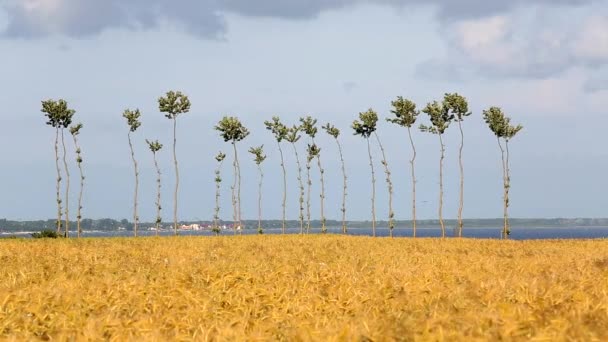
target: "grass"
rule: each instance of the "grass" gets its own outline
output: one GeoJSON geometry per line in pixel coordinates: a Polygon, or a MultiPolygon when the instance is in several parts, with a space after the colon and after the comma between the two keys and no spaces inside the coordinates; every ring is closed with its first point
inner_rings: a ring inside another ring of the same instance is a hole
{"type": "Polygon", "coordinates": [[[30,240],[0,240],[0,340],[48,339],[172,340],[446,340],[608,340],[608,240],[528,241],[507,241],[460,239],[398,239],[336,236],[264,236],[30,240]]]}

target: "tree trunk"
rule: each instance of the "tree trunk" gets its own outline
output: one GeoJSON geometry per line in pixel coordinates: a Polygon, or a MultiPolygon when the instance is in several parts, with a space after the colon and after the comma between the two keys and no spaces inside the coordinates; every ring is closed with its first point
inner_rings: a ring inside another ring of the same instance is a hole
{"type": "Polygon", "coordinates": [[[338,139],[336,138],[336,142],[338,147],[341,164],[341,166],[343,177],[343,185],[342,208],[342,233],[345,234],[347,233],[346,218],[346,205],[347,183],[347,179],[344,160],[341,145],[338,139]]]}
{"type": "Polygon", "coordinates": [[[304,226],[303,222],[304,218],[304,187],[302,179],[302,170],[298,152],[295,143],[291,143],[293,148],[296,159],[298,171],[298,178],[300,194],[299,199],[299,210],[300,230],[300,234],[304,234],[304,226]]]}
{"type": "Polygon", "coordinates": [[[156,207],[157,211],[156,224],[156,236],[160,235],[159,234],[160,226],[162,221],[161,214],[161,172],[157,161],[156,152],[153,152],[153,155],[154,163],[157,173],[157,190],[156,207]]]}
{"type": "Polygon", "coordinates": [[[507,232],[508,230],[508,214],[507,209],[508,205],[507,182],[507,172],[505,156],[505,152],[500,142],[500,138],[497,136],[497,142],[501,152],[502,169],[503,175],[503,228],[501,234],[501,238],[504,239],[508,238],[507,232]]]}
{"type": "Polygon", "coordinates": [[[238,217],[237,210],[237,201],[236,192],[238,172],[237,165],[237,154],[236,143],[234,140],[232,143],[234,151],[233,169],[234,175],[234,179],[232,189],[232,193],[233,215],[233,231],[236,236],[237,228],[237,222],[238,217]]]}
{"type": "Polygon", "coordinates": [[[84,183],[84,179],[83,171],[81,163],[82,159],[81,158],[81,152],[76,135],[73,135],[73,138],[77,154],[77,162],[79,170],[80,176],[80,187],[78,200],[77,219],[77,237],[81,237],[81,223],[82,215],[81,217],[82,202],[84,183]]]}
{"type": "Polygon", "coordinates": [[[138,165],[136,160],[132,143],[131,138],[131,132],[128,133],[128,138],[131,155],[134,167],[135,182],[134,197],[134,210],[133,214],[134,228],[134,236],[137,237],[138,235],[138,210],[137,212],[138,206],[138,182],[139,184],[138,177],[139,176],[138,169],[138,165]]]}
{"type": "Polygon", "coordinates": [[[505,210],[505,239],[509,238],[510,229],[508,215],[508,208],[510,204],[509,198],[510,184],[510,172],[509,147],[508,142],[509,144],[509,139],[505,139],[506,157],[506,175],[505,198],[504,202],[505,210]]]}
{"type": "Polygon", "coordinates": [[[283,173],[283,187],[282,216],[282,234],[286,234],[286,195],[287,189],[286,170],[284,162],[284,158],[282,148],[280,142],[277,142],[278,147],[280,152],[281,164],[282,169],[283,173]]]}
{"type": "Polygon", "coordinates": [[[370,144],[369,139],[369,137],[366,138],[367,144],[368,154],[370,163],[372,179],[372,200],[371,198],[372,206],[372,231],[374,238],[376,235],[376,223],[375,202],[375,191],[376,193],[375,184],[375,174],[372,157],[370,144]]]}
{"type": "MultiPolygon", "coordinates": [[[[324,168],[323,170],[321,163],[320,154],[321,153],[317,154],[317,164],[320,174],[321,192],[320,197],[321,225],[321,233],[325,234],[327,232],[326,225],[326,220],[324,214],[324,201],[325,197],[324,176],[324,168]]],[[[316,145],[314,141],[314,139],[312,139],[313,144],[316,145]]]]}
{"type": "Polygon", "coordinates": [[[310,175],[310,171],[311,167],[309,158],[307,158],[306,169],[307,167],[307,197],[306,201],[307,211],[307,234],[309,234],[311,229],[311,210],[310,212],[311,207],[310,203],[311,195],[311,189],[312,183],[310,175]]]}
{"type": "Polygon", "coordinates": [[[463,151],[464,141],[464,137],[461,122],[459,119],[458,124],[460,132],[461,140],[459,152],[459,158],[460,180],[460,194],[459,198],[458,221],[458,233],[459,237],[463,237],[463,223],[462,216],[464,201],[464,173],[462,157],[463,151]]]}
{"type": "Polygon", "coordinates": [[[55,147],[54,146],[55,154],[55,160],[57,176],[56,181],[56,199],[58,208],[57,215],[57,233],[61,235],[62,225],[62,202],[60,194],[61,182],[62,177],[61,176],[61,171],[59,163],[59,128],[56,128],[55,147]]]}
{"type": "Polygon", "coordinates": [[[387,161],[384,148],[376,132],[373,132],[376,138],[382,154],[383,159],[382,160],[382,165],[384,166],[389,196],[389,219],[388,221],[390,237],[393,237],[394,221],[394,214],[392,205],[393,187],[391,179],[391,175],[387,161]]]}
{"type": "Polygon", "coordinates": [[[241,174],[240,163],[238,157],[238,155],[234,155],[236,156],[236,162],[238,174],[238,184],[237,193],[238,213],[238,222],[239,234],[242,234],[242,228],[243,230],[242,223],[241,200],[241,174]]]}
{"type": "Polygon", "coordinates": [[[176,178],[174,196],[174,234],[177,235],[178,223],[177,215],[178,207],[178,200],[179,178],[179,174],[178,163],[176,155],[176,115],[173,118],[173,155],[175,170],[175,174],[176,178]]]}
{"type": "Polygon", "coordinates": [[[262,216],[262,191],[263,177],[264,177],[262,169],[260,164],[258,164],[258,168],[260,176],[258,192],[258,233],[261,234],[263,233],[261,224],[262,216]]]}
{"type": "Polygon", "coordinates": [[[439,181],[440,186],[439,201],[439,208],[438,212],[440,225],[441,228],[442,238],[445,238],[446,235],[444,222],[443,219],[443,167],[444,153],[445,151],[442,136],[442,134],[439,134],[439,137],[441,149],[441,153],[439,169],[440,173],[439,172],[440,183],[439,181]]]}
{"type": "Polygon", "coordinates": [[[69,237],[69,197],[70,175],[69,170],[67,162],[67,152],[65,143],[64,138],[64,130],[62,127],[61,132],[61,140],[63,148],[63,162],[65,170],[66,176],[65,202],[65,238],[69,237]]]}
{"type": "Polygon", "coordinates": [[[413,153],[412,159],[410,161],[411,167],[412,189],[412,217],[413,237],[416,237],[416,232],[417,234],[416,227],[416,187],[415,168],[416,150],[413,141],[410,127],[408,127],[408,134],[413,153]]]}

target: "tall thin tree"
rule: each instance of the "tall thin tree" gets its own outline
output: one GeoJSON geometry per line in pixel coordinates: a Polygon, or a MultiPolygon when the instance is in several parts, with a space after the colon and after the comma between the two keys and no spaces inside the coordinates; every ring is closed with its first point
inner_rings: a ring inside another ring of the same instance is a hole
{"type": "Polygon", "coordinates": [[[412,101],[399,96],[398,96],[396,100],[391,102],[392,108],[391,113],[395,116],[392,118],[388,118],[387,121],[394,124],[407,128],[409,141],[412,149],[412,157],[410,160],[410,164],[412,188],[412,221],[413,237],[416,237],[417,232],[416,227],[416,182],[415,171],[416,149],[412,138],[411,129],[415,122],[420,112],[416,110],[416,104],[412,101]]]}
{"type": "Polygon", "coordinates": [[[215,202],[214,219],[214,223],[212,228],[212,232],[217,235],[221,232],[218,223],[219,219],[220,207],[220,188],[222,180],[221,175],[221,167],[226,156],[227,155],[220,151],[215,157],[215,159],[218,163],[217,169],[215,171],[215,181],[216,185],[215,202]]]}
{"type": "Polygon", "coordinates": [[[62,176],[59,161],[59,136],[60,130],[63,124],[63,117],[74,115],[74,110],[68,108],[68,104],[65,100],[61,99],[59,100],[48,100],[42,101],[42,111],[47,119],[46,124],[54,128],[55,128],[55,141],[54,145],[56,174],[56,192],[57,214],[57,218],[56,222],[57,232],[61,235],[62,227],[62,201],[60,192],[62,176]]]}
{"type": "Polygon", "coordinates": [[[428,115],[431,122],[431,126],[420,125],[420,131],[437,135],[439,137],[440,147],[439,179],[439,204],[438,213],[442,237],[444,238],[446,234],[445,226],[443,218],[443,163],[445,156],[445,146],[443,140],[443,135],[445,131],[449,126],[453,118],[444,108],[442,104],[435,101],[428,104],[422,111],[428,115]]]}
{"type": "Polygon", "coordinates": [[[241,214],[241,200],[240,202],[241,185],[240,167],[236,143],[246,138],[249,134],[248,130],[237,117],[230,117],[226,116],[213,128],[218,131],[225,142],[232,142],[234,153],[234,160],[233,164],[234,168],[234,182],[232,190],[234,216],[234,223],[233,225],[235,235],[238,229],[242,229],[241,214]]]}
{"type": "Polygon", "coordinates": [[[294,153],[296,160],[298,172],[297,178],[299,185],[299,214],[300,230],[300,234],[304,234],[304,187],[302,177],[302,169],[299,156],[298,150],[296,144],[301,138],[300,131],[300,126],[295,125],[288,129],[288,133],[285,139],[287,141],[292,145],[294,153]]]}
{"type": "Polygon", "coordinates": [[[133,214],[133,222],[134,236],[138,236],[138,224],[139,220],[138,211],[138,199],[139,177],[138,164],[136,159],[131,137],[131,134],[137,130],[141,125],[140,118],[141,114],[139,109],[131,110],[128,109],[123,112],[123,116],[127,121],[129,128],[128,137],[128,141],[130,149],[132,162],[133,162],[135,179],[134,199],[133,214]]]}
{"type": "Polygon", "coordinates": [[[501,152],[503,179],[503,228],[501,232],[501,237],[507,240],[510,234],[510,229],[508,215],[509,200],[510,180],[510,175],[508,142],[520,131],[523,129],[523,125],[518,125],[514,126],[510,124],[510,118],[506,116],[499,107],[493,107],[483,111],[483,116],[484,120],[488,125],[491,131],[495,134],[499,148],[501,152]],[[504,148],[500,139],[504,140],[504,148]]]}
{"type": "Polygon", "coordinates": [[[389,205],[388,224],[389,231],[390,237],[393,237],[393,231],[395,226],[394,221],[394,214],[392,202],[393,200],[393,186],[391,178],[391,174],[390,170],[386,156],[385,150],[377,133],[375,130],[374,135],[378,143],[378,145],[381,151],[382,157],[382,161],[381,163],[384,167],[389,198],[388,205],[389,205]]]}
{"type": "Polygon", "coordinates": [[[80,146],[78,140],[78,136],[83,126],[82,123],[78,123],[78,124],[71,126],[69,130],[73,138],[74,143],[76,150],[76,161],[79,169],[80,177],[80,187],[78,200],[77,217],[77,237],[81,237],[82,230],[81,227],[81,223],[82,217],[81,212],[82,208],[82,202],[85,176],[84,178],[82,164],[83,160],[80,146]]]}
{"type": "Polygon", "coordinates": [[[192,104],[187,96],[179,91],[168,91],[165,97],[161,97],[158,99],[159,109],[161,113],[165,113],[165,117],[173,121],[173,155],[175,171],[175,176],[174,205],[174,234],[177,235],[178,223],[178,200],[179,178],[179,173],[178,162],[176,154],[177,118],[180,114],[188,113],[192,104]]]}
{"type": "Polygon", "coordinates": [[[286,139],[289,131],[287,127],[281,122],[279,117],[274,116],[271,121],[264,121],[267,130],[271,131],[275,138],[280,154],[280,163],[283,173],[283,190],[282,213],[282,233],[285,234],[286,232],[286,210],[287,188],[287,180],[286,171],[283,152],[281,142],[286,139]]]}
{"type": "Polygon", "coordinates": [[[158,236],[161,227],[162,219],[161,212],[162,208],[161,203],[161,171],[157,159],[157,153],[161,150],[163,146],[158,140],[152,141],[146,139],[146,142],[149,148],[153,155],[154,166],[155,166],[157,177],[156,181],[157,185],[157,190],[155,206],[156,206],[155,232],[156,236],[158,236]]]}
{"type": "MultiPolygon", "coordinates": [[[[320,181],[321,185],[320,202],[321,226],[321,233],[327,233],[326,223],[326,219],[324,213],[325,186],[324,175],[324,170],[321,163],[321,159],[320,155],[321,149],[317,146],[315,141],[315,137],[318,131],[316,126],[317,120],[312,118],[310,115],[306,117],[300,118],[301,126],[301,130],[310,137],[310,140],[312,144],[310,148],[316,149],[315,157],[317,161],[317,165],[320,173],[320,181]]],[[[308,164],[310,167],[310,162],[308,164]]]]}
{"type": "Polygon", "coordinates": [[[259,177],[258,192],[258,234],[263,234],[262,223],[261,224],[262,218],[262,189],[264,174],[261,166],[262,162],[266,159],[266,155],[264,153],[263,149],[263,145],[256,147],[251,147],[248,152],[254,155],[254,162],[256,163],[259,173],[260,179],[259,177]]]}
{"type": "Polygon", "coordinates": [[[470,113],[468,107],[468,103],[465,97],[462,96],[457,93],[445,93],[443,104],[445,110],[449,112],[457,123],[460,133],[459,163],[460,179],[459,207],[458,210],[458,236],[462,238],[463,230],[463,222],[462,215],[464,203],[464,172],[463,161],[464,135],[462,125],[463,118],[472,114],[470,113]]]}
{"type": "Polygon", "coordinates": [[[340,130],[334,126],[328,123],[322,127],[327,133],[335,139],[338,148],[340,159],[343,178],[342,206],[341,208],[342,216],[342,233],[345,234],[347,233],[346,217],[346,207],[347,185],[347,177],[344,159],[341,144],[339,140],[340,130]]]}
{"type": "Polygon", "coordinates": [[[61,122],[61,127],[60,132],[61,136],[61,140],[63,151],[63,158],[64,170],[66,175],[65,198],[65,232],[64,236],[69,238],[69,227],[70,223],[69,214],[69,200],[70,178],[70,174],[68,165],[67,160],[67,151],[64,136],[64,130],[68,128],[72,122],[72,118],[75,113],[75,110],[68,110],[63,112],[60,118],[61,122]]]}
{"type": "Polygon", "coordinates": [[[366,139],[369,163],[371,169],[372,191],[371,201],[372,209],[372,233],[375,238],[376,234],[376,223],[375,200],[375,195],[376,191],[375,184],[376,181],[374,168],[369,139],[372,134],[376,131],[378,117],[377,113],[371,108],[365,112],[359,112],[359,120],[355,120],[352,125],[355,135],[358,135],[366,139]]]}

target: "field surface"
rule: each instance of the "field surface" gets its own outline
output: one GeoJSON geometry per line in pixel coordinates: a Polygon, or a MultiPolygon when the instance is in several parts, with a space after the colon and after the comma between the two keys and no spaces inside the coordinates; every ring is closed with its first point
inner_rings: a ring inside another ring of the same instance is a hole
{"type": "Polygon", "coordinates": [[[274,236],[249,236],[43,240],[0,240],[0,340],[296,340],[342,341],[427,340],[563,340],[608,341],[608,240],[532,241],[509,241],[458,239],[398,239],[336,236],[274,236]]]}

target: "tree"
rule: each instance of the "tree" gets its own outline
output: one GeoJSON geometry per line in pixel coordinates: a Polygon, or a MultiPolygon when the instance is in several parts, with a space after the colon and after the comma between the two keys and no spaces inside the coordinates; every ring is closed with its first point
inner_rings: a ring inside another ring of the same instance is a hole
{"type": "Polygon", "coordinates": [[[177,218],[178,204],[179,173],[178,163],[176,153],[176,123],[177,117],[181,114],[188,113],[191,107],[191,103],[188,97],[179,91],[168,91],[165,97],[161,97],[158,99],[159,109],[161,113],[166,113],[165,117],[173,121],[173,154],[176,182],[175,181],[174,200],[174,232],[177,236],[178,222],[177,218]]]}
{"type": "Polygon", "coordinates": [[[131,153],[131,156],[134,168],[135,182],[134,196],[133,217],[133,222],[134,235],[137,236],[138,232],[138,224],[139,220],[138,211],[138,195],[139,177],[138,164],[136,159],[132,142],[131,137],[131,133],[135,132],[141,125],[141,122],[139,121],[141,114],[139,110],[140,109],[132,110],[127,109],[123,112],[123,116],[127,121],[129,128],[128,137],[128,141],[131,153]]]}
{"type": "Polygon", "coordinates": [[[161,171],[158,164],[157,159],[157,153],[161,150],[163,146],[158,140],[152,141],[146,139],[146,142],[149,148],[153,155],[153,160],[157,175],[156,184],[157,182],[157,190],[156,203],[155,201],[157,215],[155,221],[155,232],[157,236],[158,236],[162,221],[161,212],[162,208],[161,203],[161,171]]]}
{"type": "Polygon", "coordinates": [[[70,222],[69,217],[69,198],[70,178],[70,174],[67,162],[67,151],[64,138],[64,130],[71,125],[73,115],[75,114],[75,110],[68,110],[64,111],[60,118],[61,126],[61,140],[63,151],[63,158],[64,170],[66,174],[65,201],[65,237],[69,237],[69,226],[70,222]]]}
{"type": "Polygon", "coordinates": [[[493,107],[483,111],[483,116],[484,120],[488,125],[491,131],[495,134],[499,148],[501,152],[503,179],[503,210],[504,222],[501,237],[506,240],[510,234],[508,215],[510,181],[510,177],[509,154],[508,143],[517,133],[523,129],[523,125],[518,125],[514,126],[510,124],[510,118],[506,116],[499,107],[493,107]],[[501,139],[504,140],[505,147],[501,144],[501,139]]]}
{"type": "Polygon", "coordinates": [[[283,200],[282,205],[283,209],[282,216],[282,233],[285,234],[286,232],[286,195],[287,189],[286,170],[284,162],[284,158],[281,143],[287,136],[289,131],[287,127],[281,122],[279,117],[274,116],[271,121],[266,121],[264,122],[266,129],[271,131],[275,138],[280,153],[281,165],[283,173],[283,200]]]}
{"type": "Polygon", "coordinates": [[[342,147],[338,138],[340,134],[340,130],[331,124],[327,123],[326,125],[322,127],[327,133],[335,139],[338,149],[341,163],[341,167],[343,178],[343,184],[342,205],[341,209],[342,215],[342,233],[347,234],[346,215],[346,206],[347,184],[347,177],[345,168],[345,164],[342,151],[342,147]]]}
{"type": "Polygon", "coordinates": [[[234,232],[237,233],[237,221],[239,229],[241,226],[241,203],[240,198],[241,188],[240,163],[239,165],[236,143],[246,138],[249,134],[248,128],[244,127],[237,117],[228,117],[226,116],[213,128],[218,131],[225,142],[232,142],[234,153],[234,160],[233,164],[234,168],[234,183],[232,189],[232,198],[234,214],[234,232]],[[238,191],[238,195],[235,195],[235,191],[238,191]]]}
{"type": "Polygon", "coordinates": [[[359,120],[353,121],[352,127],[355,135],[358,135],[366,139],[371,172],[372,184],[372,194],[371,198],[372,210],[372,231],[374,238],[376,235],[376,224],[375,201],[375,190],[376,192],[375,184],[376,180],[369,138],[376,130],[378,116],[376,112],[370,109],[365,112],[359,112],[359,120]]]}
{"type": "Polygon", "coordinates": [[[463,226],[462,214],[464,202],[464,171],[462,158],[463,154],[464,140],[464,136],[462,126],[462,122],[466,116],[472,115],[471,114],[468,109],[468,102],[464,97],[456,93],[451,93],[453,94],[445,93],[443,105],[445,110],[451,115],[458,124],[460,135],[459,161],[460,179],[459,207],[458,210],[458,236],[462,238],[463,226]]]}
{"type": "Polygon", "coordinates": [[[302,169],[299,157],[298,148],[297,150],[296,144],[301,137],[300,133],[300,127],[295,125],[288,129],[288,133],[285,139],[287,141],[292,145],[296,159],[298,174],[297,179],[299,183],[299,212],[300,230],[300,234],[303,234],[304,230],[304,223],[303,225],[304,217],[304,187],[302,177],[302,169]]]}
{"type": "Polygon", "coordinates": [[[73,138],[74,143],[76,150],[76,161],[79,169],[80,177],[80,188],[78,200],[77,219],[77,236],[80,237],[82,232],[81,227],[81,223],[82,217],[81,212],[82,208],[82,199],[83,195],[84,183],[85,178],[83,174],[82,162],[83,160],[80,147],[77,138],[80,133],[80,129],[83,127],[82,123],[78,123],[78,124],[71,126],[69,130],[73,138]]]}
{"type": "Polygon", "coordinates": [[[440,189],[439,194],[439,207],[438,212],[441,229],[442,237],[446,237],[445,226],[443,219],[443,162],[445,154],[445,148],[442,137],[445,131],[449,126],[453,118],[453,116],[449,114],[449,112],[445,110],[444,106],[436,101],[428,104],[422,111],[428,115],[431,122],[431,126],[420,125],[420,131],[437,135],[439,137],[440,147],[439,180],[440,189]]]}
{"type": "MultiPolygon", "coordinates": [[[[318,130],[316,126],[317,120],[312,118],[311,116],[306,116],[308,117],[300,118],[301,126],[301,130],[310,137],[311,145],[309,145],[309,157],[311,151],[316,152],[314,155],[317,161],[317,165],[320,173],[321,193],[320,195],[321,203],[320,201],[321,221],[321,232],[326,234],[327,230],[326,225],[326,220],[324,214],[324,201],[325,197],[324,176],[324,169],[322,168],[320,154],[321,149],[317,146],[314,139],[318,130]]],[[[307,164],[307,168],[310,169],[310,159],[307,164]]],[[[308,207],[310,206],[310,202],[308,202],[308,207]]],[[[310,184],[309,186],[309,194],[310,192],[310,184]]],[[[309,180],[310,183],[310,177],[309,180]]]]}
{"type": "Polygon", "coordinates": [[[220,232],[220,229],[218,224],[220,208],[220,203],[219,205],[220,197],[220,186],[222,181],[221,174],[221,167],[226,156],[227,155],[220,151],[215,157],[215,159],[218,163],[218,166],[215,172],[215,180],[216,186],[215,203],[214,222],[212,230],[217,236],[220,232]]]}
{"type": "Polygon", "coordinates": [[[260,175],[258,191],[258,234],[263,234],[261,223],[262,217],[262,191],[263,179],[264,175],[261,167],[261,163],[266,159],[266,155],[264,153],[263,149],[263,145],[257,147],[251,147],[248,152],[254,155],[254,160],[258,168],[259,174],[260,175]]]}
{"type": "Polygon", "coordinates": [[[382,154],[382,161],[381,163],[384,167],[386,178],[387,185],[389,196],[389,213],[388,224],[390,237],[393,237],[394,221],[394,213],[392,205],[393,187],[391,177],[391,173],[388,164],[384,148],[376,131],[374,133],[375,136],[382,154]]]}
{"type": "Polygon", "coordinates": [[[390,112],[396,117],[387,119],[388,122],[407,128],[410,143],[412,151],[412,158],[410,161],[411,168],[412,191],[412,219],[413,237],[416,237],[416,182],[415,171],[416,149],[412,138],[411,129],[415,122],[420,112],[416,110],[416,104],[410,100],[404,98],[399,95],[396,100],[391,102],[393,108],[390,112]]]}
{"type": "MultiPolygon", "coordinates": [[[[57,214],[57,219],[56,223],[57,227],[57,233],[61,235],[62,225],[62,201],[60,193],[62,176],[59,161],[59,136],[60,130],[63,126],[64,122],[64,118],[71,118],[75,112],[74,110],[68,108],[68,104],[65,100],[62,99],[58,100],[50,100],[42,101],[42,106],[41,113],[42,111],[47,119],[46,124],[54,128],[55,128],[55,142],[54,146],[56,171],[57,175],[56,180],[56,192],[57,214]]],[[[67,229],[64,235],[68,234],[67,229]]]]}

